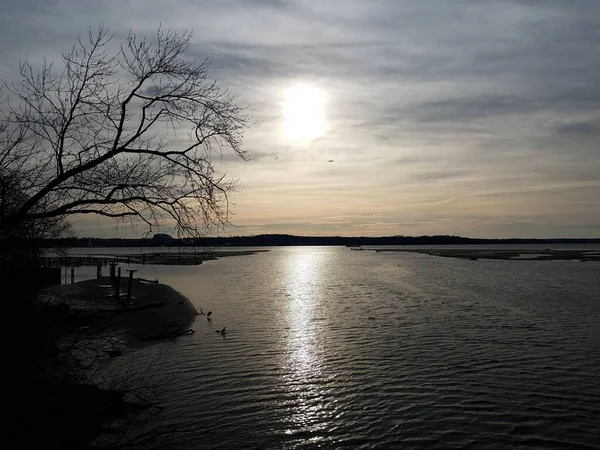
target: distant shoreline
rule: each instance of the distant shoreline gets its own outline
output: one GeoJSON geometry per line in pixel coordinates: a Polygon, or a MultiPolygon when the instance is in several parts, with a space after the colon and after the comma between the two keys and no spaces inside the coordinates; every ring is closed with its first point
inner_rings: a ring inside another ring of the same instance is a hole
{"type": "Polygon", "coordinates": [[[354,237],[334,236],[300,236],[281,234],[265,234],[253,236],[203,237],[184,239],[170,238],[165,242],[154,239],[88,238],[71,238],[47,240],[40,243],[45,247],[73,248],[134,247],[192,248],[205,249],[217,247],[264,247],[287,246],[385,246],[392,245],[396,246],[423,245],[435,246],[446,245],[510,245],[547,244],[551,245],[562,244],[600,244],[600,238],[503,238],[499,239],[485,238],[475,238],[447,235],[423,236],[392,236],[374,237],[358,236],[354,237]]]}
{"type": "Polygon", "coordinates": [[[514,249],[504,249],[500,250],[494,249],[377,249],[371,250],[377,252],[396,252],[417,253],[441,257],[474,260],[484,259],[491,260],[534,261],[567,261],[578,260],[582,262],[600,262],[600,251],[586,250],[561,250],[549,249],[530,250],[514,249]]]}

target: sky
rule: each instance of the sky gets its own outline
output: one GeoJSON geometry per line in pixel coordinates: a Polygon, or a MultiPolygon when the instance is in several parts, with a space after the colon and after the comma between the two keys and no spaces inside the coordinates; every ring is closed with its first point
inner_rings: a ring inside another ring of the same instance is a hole
{"type": "MultiPolygon", "coordinates": [[[[0,12],[0,78],[14,77],[20,58],[56,59],[72,46],[75,36],[104,23],[119,37],[131,30],[137,34],[152,36],[160,24],[175,31],[192,30],[194,35],[187,57],[212,59],[215,81],[235,94],[238,104],[245,106],[254,125],[245,133],[244,145],[253,159],[248,163],[225,154],[216,163],[218,169],[241,183],[234,198],[231,234],[289,233],[303,235],[360,235],[364,236],[450,234],[477,237],[600,237],[600,2],[595,0],[369,0],[104,0],[4,0],[0,12]]],[[[132,232],[105,219],[89,217],[74,224],[79,236],[128,237],[132,232]]]]}

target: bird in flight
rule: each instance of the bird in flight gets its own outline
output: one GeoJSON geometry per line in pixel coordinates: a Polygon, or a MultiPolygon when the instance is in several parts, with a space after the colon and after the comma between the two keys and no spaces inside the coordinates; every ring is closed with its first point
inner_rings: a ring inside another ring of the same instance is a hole
{"type": "Polygon", "coordinates": [[[330,160],[327,162],[332,163],[334,162],[334,160],[330,160]]]}
{"type": "Polygon", "coordinates": [[[212,313],[212,311],[210,311],[205,315],[207,316],[207,320],[211,320],[211,317],[210,317],[212,313]]]}
{"type": "Polygon", "coordinates": [[[201,307],[200,309],[200,315],[205,315],[205,314],[202,309],[201,307]]]}
{"type": "Polygon", "coordinates": [[[219,333],[222,335],[225,335],[226,333],[226,329],[225,327],[221,330],[217,330],[214,332],[219,333]]]}

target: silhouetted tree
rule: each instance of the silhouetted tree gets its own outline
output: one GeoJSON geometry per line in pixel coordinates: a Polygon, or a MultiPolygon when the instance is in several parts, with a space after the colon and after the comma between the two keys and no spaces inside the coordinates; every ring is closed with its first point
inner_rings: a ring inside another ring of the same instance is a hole
{"type": "MultiPolygon", "coordinates": [[[[229,214],[229,196],[235,187],[234,182],[217,173],[211,162],[212,154],[228,149],[243,159],[248,158],[240,143],[248,121],[231,96],[210,79],[208,60],[196,61],[183,56],[190,44],[191,34],[159,30],[154,41],[129,35],[120,46],[116,44],[106,28],[101,27],[83,39],[79,38],[71,51],[62,55],[60,65],[45,63],[36,69],[26,60],[20,64],[18,78],[0,83],[0,273],[10,283],[3,288],[11,296],[3,311],[10,324],[3,327],[4,341],[23,335],[4,354],[5,363],[12,368],[9,382],[2,384],[13,391],[20,381],[29,384],[21,399],[15,399],[8,407],[15,423],[31,424],[29,406],[43,415],[47,403],[41,393],[48,392],[49,375],[59,366],[61,330],[54,319],[54,309],[37,301],[37,291],[11,277],[16,257],[27,259],[37,250],[33,244],[40,239],[60,237],[66,229],[68,218],[75,215],[94,214],[143,224],[149,234],[155,228],[164,226],[180,234],[196,236],[208,228],[227,224],[229,214]]],[[[77,399],[78,392],[96,395],[96,391],[76,378],[67,376],[63,381],[79,383],[65,386],[77,399]]],[[[127,445],[144,443],[157,434],[153,431],[139,436],[127,445]]],[[[94,348],[89,343],[77,341],[76,348],[85,353],[94,348]]],[[[113,394],[133,391],[106,385],[113,394]]],[[[15,438],[23,440],[18,427],[11,427],[15,438]]]]}
{"type": "MultiPolygon", "coordinates": [[[[0,279],[14,276],[15,273],[24,268],[35,266],[41,253],[40,242],[44,240],[65,237],[70,228],[69,224],[62,215],[55,217],[44,217],[33,220],[23,220],[12,227],[0,228],[0,279]]],[[[0,173],[0,220],[13,214],[26,202],[27,198],[21,190],[21,179],[18,173],[0,173]]],[[[38,212],[39,208],[37,204],[31,211],[38,212]]]]}
{"type": "Polygon", "coordinates": [[[236,183],[217,173],[211,162],[211,154],[228,149],[243,159],[248,158],[240,143],[248,121],[230,94],[219,88],[209,75],[209,62],[185,59],[184,54],[190,44],[191,34],[159,30],[154,41],[130,35],[117,47],[106,28],[101,27],[84,40],[80,38],[70,52],[63,54],[60,68],[46,62],[37,70],[26,60],[21,63],[18,78],[3,84],[5,96],[0,119],[0,176],[18,178],[19,201],[11,200],[13,208],[4,208],[0,220],[0,227],[5,233],[32,221],[53,219],[78,214],[96,214],[118,219],[130,218],[133,223],[142,223],[147,231],[166,225],[180,234],[196,235],[212,226],[220,226],[228,222],[230,194],[236,183]]]}

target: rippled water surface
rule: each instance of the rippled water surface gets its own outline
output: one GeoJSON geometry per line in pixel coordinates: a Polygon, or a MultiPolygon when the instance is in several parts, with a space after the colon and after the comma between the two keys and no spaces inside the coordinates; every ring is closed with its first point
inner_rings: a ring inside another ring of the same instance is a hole
{"type": "Polygon", "coordinates": [[[469,261],[406,253],[353,252],[344,247],[280,248],[255,256],[231,257],[193,267],[144,268],[144,272],[174,286],[200,308],[214,311],[211,323],[200,315],[194,324],[195,334],[139,352],[137,358],[152,358],[160,351],[167,356],[162,372],[170,382],[160,401],[165,408],[155,419],[155,423],[177,423],[182,431],[173,437],[173,448],[473,448],[600,448],[600,264],[564,261],[469,261]],[[228,331],[224,337],[214,331],[224,326],[228,331]]]}

